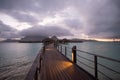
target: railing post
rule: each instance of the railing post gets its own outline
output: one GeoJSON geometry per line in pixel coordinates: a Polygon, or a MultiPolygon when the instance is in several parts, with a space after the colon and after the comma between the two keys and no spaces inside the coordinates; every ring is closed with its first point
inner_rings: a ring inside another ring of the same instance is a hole
{"type": "Polygon", "coordinates": [[[45,44],[43,47],[43,53],[45,53],[45,44]]]}
{"type": "Polygon", "coordinates": [[[65,45],[65,57],[67,54],[67,49],[65,45]]]}
{"type": "Polygon", "coordinates": [[[61,54],[62,52],[62,45],[61,47],[61,54]]]}
{"type": "Polygon", "coordinates": [[[58,49],[58,44],[57,46],[57,51],[58,49]]]}
{"type": "Polygon", "coordinates": [[[57,45],[57,49],[59,52],[59,45],[57,45]]]}
{"type": "Polygon", "coordinates": [[[98,69],[97,62],[97,56],[95,54],[94,59],[94,64],[95,70],[94,75],[95,73],[95,79],[98,80],[98,74],[97,67],[98,69]]]}
{"type": "Polygon", "coordinates": [[[40,55],[39,64],[39,73],[40,73],[42,62],[42,57],[40,55]]]}
{"type": "Polygon", "coordinates": [[[59,52],[59,45],[57,45],[57,48],[59,52]]]}
{"type": "Polygon", "coordinates": [[[36,68],[35,76],[34,79],[37,80],[38,80],[38,71],[37,73],[38,68],[36,68]]]}
{"type": "Polygon", "coordinates": [[[60,53],[60,46],[58,46],[58,50],[60,53]]]}
{"type": "Polygon", "coordinates": [[[73,46],[72,51],[72,60],[74,63],[78,63],[77,62],[76,59],[77,61],[76,52],[76,46],[73,46]]]}

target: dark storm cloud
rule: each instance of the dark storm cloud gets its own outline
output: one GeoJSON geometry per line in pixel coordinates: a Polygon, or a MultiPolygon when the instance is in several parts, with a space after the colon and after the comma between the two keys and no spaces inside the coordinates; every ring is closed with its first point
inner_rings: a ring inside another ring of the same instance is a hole
{"type": "Polygon", "coordinates": [[[92,36],[92,35],[95,35],[95,37],[103,37],[103,38],[120,38],[120,21],[119,22],[117,20],[114,20],[115,21],[114,24],[106,24],[106,26],[105,26],[105,24],[101,25],[100,27],[97,28],[94,28],[94,31],[91,32],[90,35],[92,36]],[[109,25],[109,27],[105,27],[109,25]],[[96,34],[96,35],[95,34],[96,34]]]}
{"type": "Polygon", "coordinates": [[[34,2],[35,4],[35,0],[16,0],[18,1],[14,0],[0,0],[0,12],[4,13],[16,19],[21,22],[25,22],[32,23],[37,22],[37,19],[33,18],[35,17],[31,15],[30,16],[28,12],[36,12],[40,11],[37,7],[36,9],[34,2]]]}
{"type": "MultiPolygon", "coordinates": [[[[0,12],[3,13],[4,13],[16,19],[21,22],[26,22],[32,25],[34,25],[41,21],[47,16],[47,17],[51,17],[56,15],[63,11],[62,15],[65,15],[63,16],[59,16],[65,18],[63,21],[64,24],[72,29],[73,29],[87,35],[91,37],[119,37],[120,39],[120,27],[120,17],[119,19],[120,13],[120,0],[80,0],[0,0],[0,12]],[[31,13],[39,15],[39,17],[29,14],[31,13]],[[73,10],[69,9],[69,10],[67,8],[74,8],[73,10]],[[73,13],[75,12],[78,12],[78,14],[73,13]],[[78,16],[76,17],[74,19],[74,16],[78,16]],[[71,16],[73,16],[72,18],[71,20],[71,16]]],[[[25,34],[28,35],[35,35],[44,34],[48,36],[51,35],[56,34],[59,36],[72,34],[67,30],[65,30],[59,26],[49,27],[46,28],[45,26],[39,27],[37,27],[33,26],[32,28],[25,30],[21,31],[25,34]]],[[[4,31],[2,28],[1,31],[4,31]]]]}
{"type": "Polygon", "coordinates": [[[10,26],[6,25],[1,21],[0,22],[0,32],[7,31],[12,31],[13,30],[10,26]]]}
{"type": "Polygon", "coordinates": [[[16,1],[16,0],[0,0],[0,8],[1,10],[22,10],[23,11],[23,10],[32,9],[32,7],[34,4],[31,4],[32,3],[35,2],[33,0],[18,0],[16,1]],[[30,3],[30,4],[29,3],[30,3]],[[30,6],[31,5],[31,6],[30,6]]]}
{"type": "Polygon", "coordinates": [[[67,6],[68,1],[64,0],[51,0],[53,1],[49,0],[36,0],[39,2],[39,6],[42,11],[49,11],[47,12],[52,11],[57,11],[62,9],[66,7],[64,6],[67,6]]]}
{"type": "Polygon", "coordinates": [[[18,1],[14,0],[0,0],[0,12],[6,13],[7,14],[13,17],[19,21],[24,22],[32,22],[30,23],[34,22],[38,22],[38,20],[32,15],[30,15],[30,12],[35,13],[39,15],[41,15],[41,20],[42,18],[42,17],[49,16],[53,16],[57,13],[56,12],[61,10],[65,8],[66,7],[68,2],[63,0],[62,1],[58,0],[51,0],[53,1],[49,0],[16,0],[18,1]],[[24,13],[26,14],[21,14],[24,13]]]}
{"type": "Polygon", "coordinates": [[[75,29],[75,30],[83,28],[83,26],[79,19],[67,19],[63,21],[65,22],[64,23],[71,28],[75,29]]]}
{"type": "Polygon", "coordinates": [[[8,25],[4,24],[1,20],[0,23],[0,38],[16,38],[21,36],[17,34],[16,30],[12,28],[8,25]]]}
{"type": "MultiPolygon", "coordinates": [[[[82,15],[86,16],[85,18],[87,19],[86,23],[84,24],[86,24],[86,28],[85,33],[90,36],[93,37],[104,37],[104,38],[116,36],[120,38],[119,33],[120,35],[119,29],[120,31],[119,25],[120,27],[119,21],[120,23],[119,15],[120,17],[120,8],[116,7],[120,5],[119,3],[115,4],[117,3],[115,2],[119,0],[113,0],[115,1],[110,0],[102,1],[97,0],[95,1],[85,5],[84,4],[82,8],[77,7],[79,8],[78,9],[81,11],[79,12],[83,14],[82,15]]],[[[77,4],[79,4],[78,2],[77,4]]]]}
{"type": "Polygon", "coordinates": [[[43,13],[41,12],[45,13],[45,12],[49,14],[49,13],[53,13],[49,11],[55,11],[63,9],[63,8],[67,5],[68,1],[61,0],[63,1],[57,0],[51,0],[53,1],[49,0],[16,0],[18,1],[14,0],[0,0],[0,9],[3,10],[13,10],[28,11],[39,12],[43,13]]]}
{"type": "Polygon", "coordinates": [[[24,12],[20,12],[14,11],[10,13],[9,14],[9,15],[16,19],[20,22],[26,22],[30,24],[32,24],[33,22],[33,24],[39,21],[33,16],[28,14],[30,13],[24,12]]]}
{"type": "Polygon", "coordinates": [[[34,27],[21,31],[20,34],[24,36],[42,36],[40,35],[45,36],[51,36],[55,35],[60,37],[61,36],[72,36],[74,35],[70,32],[68,32],[70,31],[63,28],[61,28],[57,26],[38,26],[36,27],[34,29],[34,27]]]}
{"type": "Polygon", "coordinates": [[[107,37],[110,38],[120,38],[120,27],[117,27],[120,25],[120,21],[117,25],[117,22],[115,26],[114,24],[114,27],[110,27],[108,30],[110,34],[111,33],[112,34],[107,37]]]}
{"type": "Polygon", "coordinates": [[[115,3],[118,9],[120,9],[120,0],[114,0],[113,2],[115,3]]]}

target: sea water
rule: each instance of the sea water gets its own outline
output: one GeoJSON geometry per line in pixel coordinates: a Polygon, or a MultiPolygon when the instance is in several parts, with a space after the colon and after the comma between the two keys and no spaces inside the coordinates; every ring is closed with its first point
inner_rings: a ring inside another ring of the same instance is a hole
{"type": "MultiPolygon", "coordinates": [[[[0,80],[24,80],[35,58],[42,46],[42,44],[40,43],[0,43],[0,80]]],[[[76,45],[77,47],[77,49],[85,51],[99,55],[111,58],[118,60],[120,60],[120,43],[110,42],[85,42],[81,43],[69,43],[65,46],[69,47],[67,49],[67,58],[68,56],[71,60],[72,59],[71,56],[72,51],[71,48],[76,45]]],[[[108,60],[109,61],[99,58],[98,57],[98,61],[100,64],[104,64],[104,65],[113,69],[119,72],[120,72],[120,64],[118,63],[113,62],[108,60]]],[[[115,80],[120,80],[120,75],[119,75],[108,70],[98,65],[98,70],[103,72],[104,73],[108,76],[115,80]]],[[[92,69],[84,65],[77,61],[77,64],[84,69],[94,76],[94,69],[92,69]]],[[[77,51],[77,55],[82,56],[89,59],[93,60],[94,58],[93,56],[77,51]]],[[[77,56],[77,60],[78,59],[81,61],[94,68],[94,64],[84,59],[82,59],[77,56]]],[[[109,80],[109,79],[99,73],[98,75],[100,80],[109,80]]],[[[63,54],[65,52],[64,48],[63,50],[63,54]]]]}
{"type": "Polygon", "coordinates": [[[35,58],[42,46],[42,44],[40,43],[0,43],[0,80],[24,80],[35,58]]]}
{"type": "MultiPolygon", "coordinates": [[[[72,53],[71,55],[72,51],[71,48],[74,46],[76,46],[78,50],[86,51],[87,52],[98,55],[111,58],[113,59],[120,60],[120,42],[85,42],[81,43],[69,43],[65,45],[63,45],[67,47],[67,56],[71,61],[72,59],[72,53]]],[[[91,62],[85,59],[83,59],[85,58],[90,59],[92,61],[94,61],[94,56],[92,55],[88,55],[90,54],[83,53],[79,51],[77,51],[77,64],[85,70],[94,76],[94,62],[91,62]],[[84,57],[84,58],[81,58],[78,56],[84,57]],[[91,67],[93,68],[90,68],[91,67]]],[[[99,80],[108,80],[110,79],[105,76],[107,76],[113,79],[114,80],[120,80],[120,74],[118,74],[107,69],[106,68],[99,65],[98,64],[98,69],[100,72],[98,72],[98,76],[99,80]],[[102,72],[103,74],[99,73],[102,72]],[[103,75],[104,73],[106,75],[103,75]]],[[[97,59],[99,64],[105,65],[105,66],[110,68],[120,73],[120,63],[115,62],[113,61],[107,60],[103,58],[98,57],[97,59]]],[[[62,52],[65,53],[64,46],[62,52]]]]}

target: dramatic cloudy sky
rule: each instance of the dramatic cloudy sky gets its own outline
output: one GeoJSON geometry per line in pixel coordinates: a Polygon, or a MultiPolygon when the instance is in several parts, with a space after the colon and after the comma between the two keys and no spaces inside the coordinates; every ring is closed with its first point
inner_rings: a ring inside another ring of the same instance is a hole
{"type": "Polygon", "coordinates": [[[50,36],[55,35],[61,37],[71,37],[86,38],[90,37],[91,38],[120,38],[120,0],[0,0],[0,38],[17,38],[23,36],[41,36],[39,35],[46,36],[50,36]]]}

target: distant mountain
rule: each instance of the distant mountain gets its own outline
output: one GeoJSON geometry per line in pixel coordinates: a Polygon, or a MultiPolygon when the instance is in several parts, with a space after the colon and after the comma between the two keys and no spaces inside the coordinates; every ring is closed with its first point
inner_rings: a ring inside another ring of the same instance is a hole
{"type": "Polygon", "coordinates": [[[0,42],[19,42],[19,40],[7,39],[2,41],[0,42]]]}
{"type": "Polygon", "coordinates": [[[75,38],[73,39],[68,40],[71,42],[83,42],[85,40],[75,38]]]}
{"type": "Polygon", "coordinates": [[[44,36],[27,36],[23,38],[20,38],[22,39],[18,42],[32,42],[30,43],[35,42],[42,42],[43,39],[48,38],[44,36]]]}

